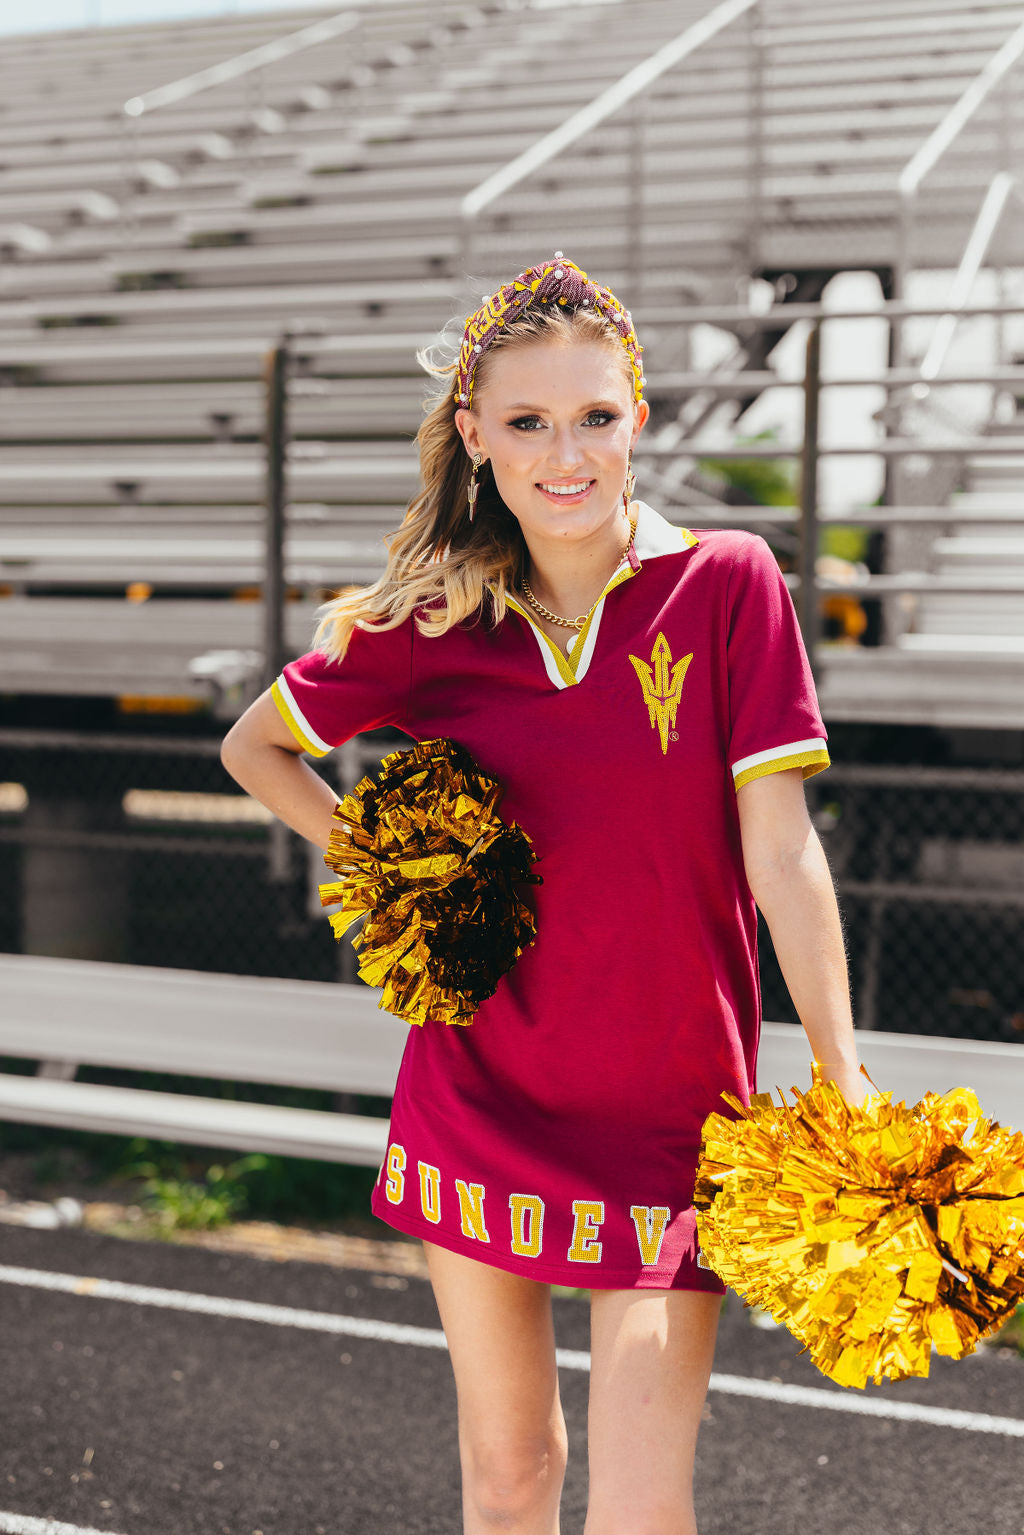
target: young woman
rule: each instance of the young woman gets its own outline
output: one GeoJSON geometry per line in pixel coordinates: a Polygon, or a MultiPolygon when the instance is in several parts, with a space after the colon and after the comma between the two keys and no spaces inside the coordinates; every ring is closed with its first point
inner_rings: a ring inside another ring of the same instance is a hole
{"type": "Polygon", "coordinates": [[[448,379],[418,432],[423,485],[390,543],[386,574],[325,604],[311,651],[291,663],[227,734],[222,758],[235,779],[298,832],[326,850],[337,796],[300,758],[325,754],[358,731],[393,724],[418,740],[448,735],[505,785],[502,816],[523,826],[537,850],[536,938],[467,1027],[429,1021],[410,1030],[394,1097],[388,1148],[370,1203],[382,1221],[422,1238],[456,1381],[465,1535],[491,1530],[557,1535],[567,1442],[556,1373],[551,1284],[591,1290],[588,1535],[693,1535],[692,1466],[724,1287],[699,1250],[691,1197],[703,1122],[728,1089],[746,1103],[754,1088],[760,1005],[755,928],[760,907],[815,1058],[851,1101],[861,1101],[843,937],[830,871],[806,809],[802,780],[829,765],[826,737],[791,597],[767,543],[747,531],[680,529],[632,494],[631,452],[650,413],[632,319],[612,295],[559,253],[504,285],[467,321],[458,362],[425,368],[448,379]]]}

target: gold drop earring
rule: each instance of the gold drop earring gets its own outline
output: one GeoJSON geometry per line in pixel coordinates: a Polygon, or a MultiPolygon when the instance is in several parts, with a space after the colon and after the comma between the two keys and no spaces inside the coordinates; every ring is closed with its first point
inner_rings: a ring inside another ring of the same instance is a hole
{"type": "Polygon", "coordinates": [[[469,509],[469,520],[471,524],[475,518],[476,503],[479,490],[479,483],[477,477],[479,469],[483,461],[480,452],[473,455],[471,475],[467,490],[467,497],[469,509]]]}
{"type": "Polygon", "coordinates": [[[629,513],[629,506],[635,489],[636,481],[636,477],[632,467],[632,448],[630,448],[627,469],[627,475],[623,494],[624,506],[628,519],[629,513]]]}

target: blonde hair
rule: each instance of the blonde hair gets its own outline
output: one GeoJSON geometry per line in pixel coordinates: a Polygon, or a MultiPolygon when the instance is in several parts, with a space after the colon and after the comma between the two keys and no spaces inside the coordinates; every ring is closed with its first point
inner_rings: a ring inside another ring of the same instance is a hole
{"type": "MultiPolygon", "coordinates": [[[[519,523],[498,494],[489,462],[481,465],[474,523],[468,521],[467,492],[472,465],[455,420],[457,358],[443,364],[431,360],[432,347],[416,351],[417,361],[434,377],[450,376],[447,386],[424,400],[426,416],[416,435],[420,460],[421,489],[409,504],[400,527],[386,536],[388,551],[385,571],[373,584],[347,586],[318,609],[313,645],[337,661],[345,655],[354,627],[388,630],[398,626],[414,613],[419,633],[437,637],[458,624],[481,616],[488,589],[492,596],[494,625],[506,616],[505,594],[524,574],[526,550],[519,523]]],[[[500,330],[477,364],[477,391],[484,385],[493,352],[555,338],[607,343],[615,348],[632,385],[632,365],[613,326],[596,311],[585,309],[530,310],[500,330]]]]}

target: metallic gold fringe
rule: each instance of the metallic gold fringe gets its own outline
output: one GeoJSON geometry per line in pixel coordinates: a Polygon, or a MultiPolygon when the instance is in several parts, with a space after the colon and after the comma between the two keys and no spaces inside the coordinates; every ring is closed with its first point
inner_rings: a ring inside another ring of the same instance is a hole
{"type": "Polygon", "coordinates": [[[342,878],[319,886],[322,906],[341,905],[328,916],[337,939],[362,917],[366,922],[352,944],[360,952],[359,975],[370,984],[384,988],[380,1006],[411,1023],[422,1024],[429,1018],[463,1026],[472,1022],[479,1003],[493,994],[499,981],[535,936],[535,915],[519,896],[516,884],[542,882],[530,867],[536,858],[530,838],[517,824],[507,825],[497,813],[504,789],[481,770],[468,751],[448,738],[436,738],[384,757],[378,782],[366,777],[337,805],[324,863],[342,878]]]}
{"type": "Polygon", "coordinates": [[[1024,1298],[1024,1136],[984,1117],[974,1091],[959,1087],[941,1096],[929,1092],[911,1108],[876,1090],[861,1106],[851,1106],[814,1061],[809,1093],[793,1088],[798,1104],[775,1106],[769,1094],[756,1094],[747,1109],[732,1093],[721,1094],[741,1118],[714,1113],[705,1120],[694,1198],[701,1246],[717,1274],[746,1300],[765,1309],[800,1339],[821,1373],[845,1386],[928,1375],[931,1350],[959,1359],[974,1351],[978,1338],[994,1331],[1024,1298]]]}

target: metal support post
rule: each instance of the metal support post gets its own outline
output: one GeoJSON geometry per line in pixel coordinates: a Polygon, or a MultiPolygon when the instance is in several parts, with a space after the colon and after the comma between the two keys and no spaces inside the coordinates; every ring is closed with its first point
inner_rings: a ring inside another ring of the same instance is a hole
{"type": "Polygon", "coordinates": [[[764,176],[764,26],[763,7],[759,2],[747,13],[748,91],[747,137],[748,173],[746,247],[746,272],[752,277],[759,271],[761,263],[760,242],[763,218],[762,204],[764,176]]]}
{"type": "MultiPolygon", "coordinates": [[[[1012,70],[1002,82],[1000,90],[999,137],[1000,168],[1014,182],[1014,164],[1013,101],[1011,95],[1011,82],[1016,83],[1017,70],[1012,70]]],[[[993,251],[992,260],[996,278],[995,295],[997,303],[1009,303],[1010,297],[1007,268],[1008,264],[1007,253],[1013,247],[1010,239],[1004,235],[1001,248],[993,251]]],[[[1010,365],[1011,357],[1008,336],[1008,315],[995,316],[996,366],[1001,368],[1010,365]]],[[[1011,194],[1010,222],[1012,236],[1012,221],[1014,213],[1011,194]]],[[[996,390],[992,393],[994,401],[1000,391],[996,390]]]]}
{"type": "Polygon", "coordinates": [[[284,543],[286,478],[288,340],[284,338],[266,354],[264,370],[266,393],[266,480],[264,552],[264,647],[263,687],[269,687],[277,676],[283,663],[284,543]]]}
{"type": "Polygon", "coordinates": [[[796,605],[805,647],[816,686],[821,682],[816,653],[820,635],[820,620],[816,579],[816,562],[818,538],[818,481],[820,380],[820,346],[821,320],[813,324],[807,341],[804,383],[804,427],[801,462],[800,491],[801,528],[798,566],[800,582],[796,605]]]}
{"type": "MultiPolygon", "coordinates": [[[[891,299],[903,303],[907,303],[911,258],[911,249],[916,211],[916,192],[900,190],[897,221],[895,258],[892,269],[891,299]]],[[[904,335],[905,319],[894,315],[889,319],[892,334],[891,363],[892,368],[901,368],[905,366],[905,342],[904,335]]]]}
{"type": "MultiPolygon", "coordinates": [[[[268,688],[279,673],[284,662],[284,539],[286,482],[288,340],[285,336],[265,357],[264,376],[266,391],[266,475],[263,604],[263,687],[268,688]]],[[[283,822],[275,818],[269,829],[267,874],[271,881],[281,883],[288,879],[290,871],[290,832],[283,822]]]]}
{"type": "Polygon", "coordinates": [[[645,200],[644,196],[645,154],[644,138],[645,120],[649,106],[644,96],[637,96],[630,105],[629,118],[630,193],[626,233],[627,245],[625,267],[629,274],[634,303],[641,301],[645,262],[645,200]]]}

